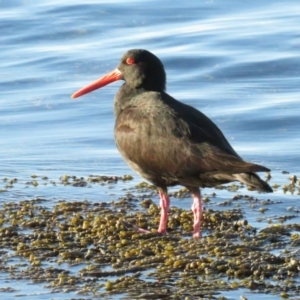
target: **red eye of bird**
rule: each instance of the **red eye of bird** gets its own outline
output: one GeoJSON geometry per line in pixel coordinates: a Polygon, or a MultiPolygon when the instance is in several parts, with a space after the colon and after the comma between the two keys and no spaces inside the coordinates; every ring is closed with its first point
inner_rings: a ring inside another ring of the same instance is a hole
{"type": "Polygon", "coordinates": [[[129,65],[131,65],[135,63],[135,62],[134,58],[130,57],[129,56],[126,60],[126,63],[129,65]]]}

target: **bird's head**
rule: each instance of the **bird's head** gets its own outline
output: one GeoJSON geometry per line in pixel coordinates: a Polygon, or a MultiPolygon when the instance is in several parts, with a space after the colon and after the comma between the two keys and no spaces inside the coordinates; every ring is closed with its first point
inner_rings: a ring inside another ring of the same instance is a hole
{"type": "Polygon", "coordinates": [[[163,91],[165,88],[166,80],[166,76],[163,64],[156,56],[147,50],[139,49],[133,49],[128,51],[123,55],[117,68],[111,72],[81,89],[73,94],[71,98],[76,98],[118,80],[125,80],[126,84],[132,88],[143,88],[150,91],[163,91]]]}

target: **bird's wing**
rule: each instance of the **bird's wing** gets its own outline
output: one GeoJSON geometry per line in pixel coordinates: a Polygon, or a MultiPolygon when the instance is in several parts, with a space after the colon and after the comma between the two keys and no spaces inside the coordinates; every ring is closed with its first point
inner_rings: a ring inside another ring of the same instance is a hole
{"type": "Polygon", "coordinates": [[[173,109],[178,119],[183,121],[188,124],[191,133],[190,138],[195,143],[202,143],[206,141],[210,144],[216,146],[220,150],[230,155],[240,158],[239,156],[232,147],[227,140],[220,129],[207,116],[195,108],[193,107],[178,101],[167,94],[163,98],[173,109]]]}
{"type": "Polygon", "coordinates": [[[203,168],[205,165],[206,172],[227,172],[233,174],[238,173],[253,172],[268,171],[270,170],[262,166],[246,162],[238,155],[229,143],[219,128],[204,114],[193,107],[184,104],[174,99],[168,95],[166,98],[176,113],[176,121],[183,123],[188,127],[187,144],[192,153],[190,166],[198,162],[203,168]]]}

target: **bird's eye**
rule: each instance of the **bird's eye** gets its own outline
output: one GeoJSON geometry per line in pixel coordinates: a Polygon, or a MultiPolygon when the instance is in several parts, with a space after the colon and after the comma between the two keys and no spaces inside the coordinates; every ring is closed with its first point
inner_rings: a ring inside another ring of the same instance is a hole
{"type": "Polygon", "coordinates": [[[131,57],[129,57],[126,59],[126,63],[129,65],[135,64],[135,59],[131,57]]]}

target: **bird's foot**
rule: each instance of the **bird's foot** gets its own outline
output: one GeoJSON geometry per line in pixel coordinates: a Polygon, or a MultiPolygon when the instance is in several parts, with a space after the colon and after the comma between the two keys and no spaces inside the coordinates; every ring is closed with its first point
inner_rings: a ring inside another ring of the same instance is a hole
{"type": "Polygon", "coordinates": [[[124,221],[122,221],[123,226],[128,230],[132,230],[140,233],[151,233],[151,231],[141,228],[140,228],[137,226],[128,222],[124,221]]]}
{"type": "Polygon", "coordinates": [[[150,231],[139,227],[135,225],[125,221],[122,221],[122,223],[127,230],[132,230],[139,233],[143,233],[150,234],[150,233],[156,235],[166,235],[167,233],[166,229],[164,229],[158,228],[157,232],[150,231]]]}
{"type": "Polygon", "coordinates": [[[143,229],[144,228],[140,228],[134,225],[133,224],[133,228],[136,232],[143,233],[147,233],[147,234],[151,233],[155,235],[157,234],[160,235],[166,235],[167,233],[167,231],[165,230],[159,230],[158,228],[157,232],[155,232],[143,229]]]}
{"type": "Polygon", "coordinates": [[[201,232],[195,232],[197,233],[193,233],[193,238],[197,239],[201,238],[201,232]]]}
{"type": "Polygon", "coordinates": [[[138,226],[134,225],[133,224],[133,228],[136,232],[143,233],[148,233],[146,234],[151,233],[151,231],[143,229],[144,228],[139,228],[138,226]]]}

